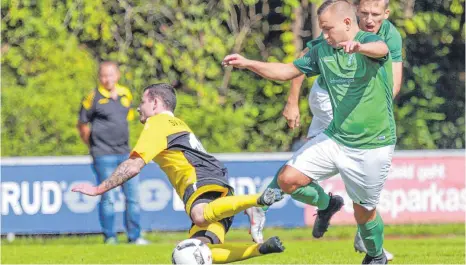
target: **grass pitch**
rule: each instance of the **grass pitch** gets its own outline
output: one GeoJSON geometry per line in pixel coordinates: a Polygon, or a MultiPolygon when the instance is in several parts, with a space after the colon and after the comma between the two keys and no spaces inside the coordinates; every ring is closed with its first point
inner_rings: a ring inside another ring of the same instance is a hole
{"type": "MultiPolygon", "coordinates": [[[[145,237],[153,243],[148,246],[137,246],[121,243],[115,246],[107,246],[102,244],[102,237],[98,235],[46,237],[18,237],[11,243],[2,238],[1,263],[18,264],[32,263],[37,264],[152,264],[170,264],[172,248],[188,234],[184,232],[148,232],[145,237]]],[[[385,248],[396,255],[393,264],[465,264],[465,224],[449,225],[385,226],[385,248]]],[[[286,248],[285,253],[264,256],[238,262],[240,264],[360,264],[364,255],[355,252],[352,246],[355,227],[331,227],[323,239],[312,239],[311,230],[307,228],[284,229],[280,228],[266,228],[265,233],[266,237],[277,235],[281,238],[286,248]]],[[[250,244],[250,238],[245,228],[228,232],[227,240],[236,244],[250,244]]],[[[125,235],[120,235],[120,242],[125,242],[125,235]]]]}

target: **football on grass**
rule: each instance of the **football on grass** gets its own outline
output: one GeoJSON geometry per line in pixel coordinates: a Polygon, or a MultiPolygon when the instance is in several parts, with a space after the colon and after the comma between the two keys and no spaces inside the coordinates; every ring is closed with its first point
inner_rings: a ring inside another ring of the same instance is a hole
{"type": "Polygon", "coordinates": [[[212,255],[211,251],[207,245],[201,241],[197,239],[187,239],[182,241],[177,245],[173,251],[172,256],[172,263],[175,264],[204,265],[208,265],[212,264],[212,255]]]}

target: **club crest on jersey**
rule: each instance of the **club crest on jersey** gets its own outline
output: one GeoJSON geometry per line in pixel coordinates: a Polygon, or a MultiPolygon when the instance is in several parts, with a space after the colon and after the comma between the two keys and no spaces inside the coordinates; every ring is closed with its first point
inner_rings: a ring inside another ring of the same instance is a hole
{"type": "Polygon", "coordinates": [[[99,104],[103,105],[108,103],[109,101],[109,99],[107,98],[101,98],[103,99],[99,99],[98,104],[99,104]]]}

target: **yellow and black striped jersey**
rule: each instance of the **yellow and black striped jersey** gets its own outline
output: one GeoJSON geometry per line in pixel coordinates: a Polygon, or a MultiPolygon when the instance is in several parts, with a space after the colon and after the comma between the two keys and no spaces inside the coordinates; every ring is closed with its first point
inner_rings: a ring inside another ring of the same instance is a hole
{"type": "Polygon", "coordinates": [[[185,195],[186,187],[194,185],[198,182],[218,183],[220,185],[228,185],[226,177],[226,169],[223,164],[214,157],[208,154],[200,142],[193,133],[191,129],[181,120],[173,116],[171,112],[159,114],[148,118],[143,129],[136,145],[130,155],[136,155],[142,158],[147,164],[152,160],[159,165],[166,175],[180,197],[184,201],[186,201],[185,195]]]}

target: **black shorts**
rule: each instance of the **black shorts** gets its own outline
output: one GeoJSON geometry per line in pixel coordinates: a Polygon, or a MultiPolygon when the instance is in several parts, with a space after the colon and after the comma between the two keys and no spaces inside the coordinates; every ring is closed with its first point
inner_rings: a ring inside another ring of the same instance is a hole
{"type": "Polygon", "coordinates": [[[234,189],[227,183],[226,178],[219,178],[213,177],[211,178],[203,178],[192,184],[187,187],[186,188],[182,199],[187,213],[190,217],[191,210],[195,203],[198,204],[198,203],[207,201],[209,202],[213,200],[221,197],[233,195],[234,189]],[[207,193],[211,195],[206,195],[200,198],[201,195],[207,194],[207,193]],[[196,202],[198,199],[202,199],[200,202],[196,202]]]}

